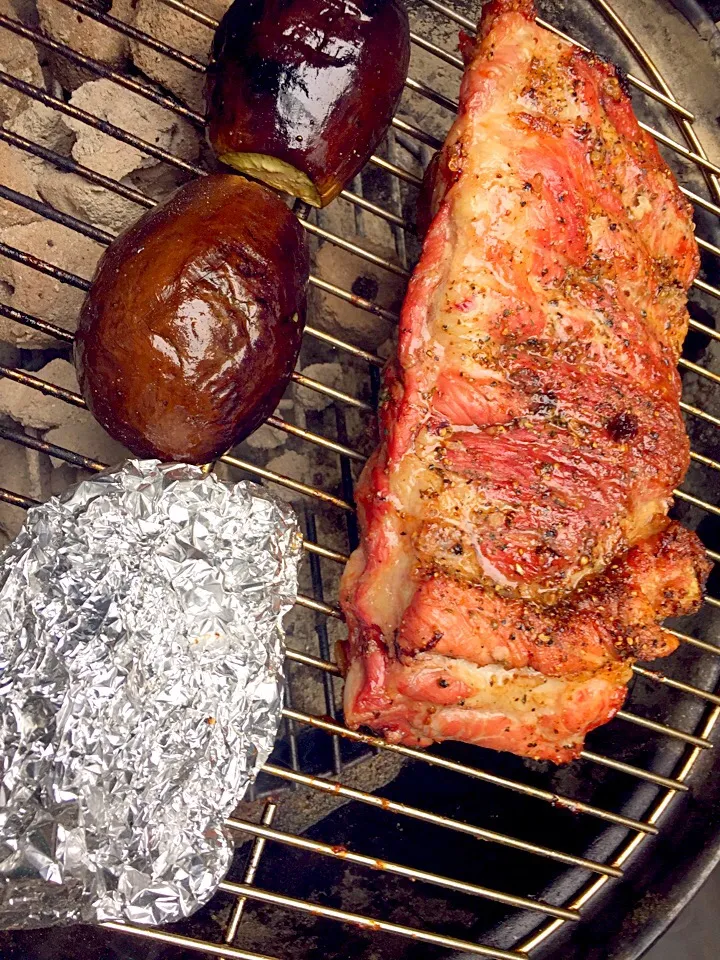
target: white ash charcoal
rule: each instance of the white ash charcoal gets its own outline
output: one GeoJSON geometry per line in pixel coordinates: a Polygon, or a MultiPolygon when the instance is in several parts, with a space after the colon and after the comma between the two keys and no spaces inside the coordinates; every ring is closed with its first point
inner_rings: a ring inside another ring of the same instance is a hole
{"type": "MultiPolygon", "coordinates": [[[[342,249],[326,243],[319,250],[316,259],[316,273],[323,279],[393,312],[398,312],[402,302],[405,284],[401,278],[342,249]]],[[[311,297],[320,328],[364,349],[373,350],[393,333],[396,324],[388,320],[356,307],[334,295],[311,287],[311,297]]]]}
{"type": "Polygon", "coordinates": [[[38,181],[38,189],[43,199],[57,210],[68,214],[114,233],[119,233],[136,220],[145,212],[145,208],[99,185],[92,183],[80,175],[59,170],[48,164],[44,176],[38,181]]]}
{"type": "Polygon", "coordinates": [[[6,366],[18,366],[20,359],[20,352],[15,346],[0,339],[0,363],[6,366]]]}
{"type": "MultiPolygon", "coordinates": [[[[330,492],[336,488],[339,478],[337,466],[330,466],[318,461],[313,463],[309,457],[289,450],[268,461],[266,466],[268,470],[313,487],[323,489],[330,492]]],[[[281,485],[273,483],[271,485],[273,492],[290,502],[299,503],[308,503],[306,495],[281,485]]]]}
{"type": "Polygon", "coordinates": [[[349,406],[344,413],[345,424],[348,440],[348,445],[369,457],[378,441],[376,419],[373,415],[349,406]]]}
{"type": "MultiPolygon", "coordinates": [[[[301,371],[304,376],[330,387],[343,390],[347,387],[347,375],[339,363],[315,363],[307,366],[301,371]]],[[[333,398],[312,388],[295,383],[294,391],[298,404],[302,405],[308,411],[320,412],[334,403],[333,398]]]]}
{"type": "Polygon", "coordinates": [[[397,340],[396,336],[391,336],[377,347],[376,354],[384,360],[388,359],[395,354],[397,346],[397,340]]]}
{"type": "MultiPolygon", "coordinates": [[[[50,480],[50,496],[59,496],[65,493],[69,487],[80,480],[88,477],[89,473],[78,469],[63,461],[51,471],[50,480]]],[[[53,457],[52,463],[58,463],[53,457]]]]}
{"type": "Polygon", "coordinates": [[[245,442],[250,448],[264,450],[271,450],[283,446],[288,439],[288,435],[284,432],[278,429],[265,424],[260,426],[253,434],[246,438],[245,442]]]}
{"type": "MultiPolygon", "coordinates": [[[[42,434],[47,441],[84,455],[105,464],[114,465],[129,456],[128,451],[107,435],[87,410],[68,404],[61,399],[43,395],[37,391],[10,380],[0,380],[0,415],[9,417],[42,434]]],[[[74,366],[69,362],[59,358],[50,362],[37,373],[38,377],[75,393],[79,392],[74,366]]],[[[59,466],[63,461],[53,459],[54,465],[59,466]]]]}
{"type": "MultiPolygon", "coordinates": [[[[84,296],[82,291],[22,264],[3,257],[0,261],[0,292],[5,303],[17,309],[55,323],[71,333],[75,331],[78,313],[84,296]]],[[[87,279],[91,278],[104,247],[88,238],[52,221],[42,221],[14,227],[0,231],[0,239],[7,244],[87,279]]],[[[0,318],[0,339],[25,349],[38,349],[58,346],[58,340],[5,318],[0,318]]]]}
{"type": "MultiPolygon", "coordinates": [[[[39,102],[33,102],[13,119],[3,124],[7,129],[64,156],[69,156],[75,137],[74,133],[64,121],[63,115],[39,102]]],[[[42,179],[48,167],[47,162],[30,154],[26,154],[26,162],[32,171],[36,184],[42,179]]]]}
{"type": "MultiPolygon", "coordinates": [[[[36,48],[31,41],[0,27],[0,64],[5,72],[26,82],[44,89],[45,83],[36,48]]],[[[31,98],[2,84],[0,91],[0,122],[4,123],[14,118],[32,102],[31,98]]],[[[0,0],[0,13],[14,20],[21,19],[11,0],[0,0]]]]}
{"type": "Polygon", "coordinates": [[[122,178],[122,182],[129,186],[133,187],[158,202],[162,202],[167,199],[184,183],[191,178],[192,174],[158,161],[152,166],[135,170],[126,177],[122,178]]]}
{"type": "MultiPolygon", "coordinates": [[[[36,190],[32,167],[28,162],[28,154],[14,146],[0,140],[0,167],[3,185],[24,195],[34,200],[41,200],[36,190]]],[[[0,199],[0,230],[41,219],[40,215],[20,205],[5,199],[0,199]]]]}
{"type": "MultiPolygon", "coordinates": [[[[171,9],[158,0],[138,0],[136,8],[135,21],[137,28],[173,48],[203,63],[207,62],[213,37],[213,31],[180,12],[171,9]]],[[[137,41],[131,41],[131,47],[134,64],[147,76],[173,93],[193,110],[204,114],[204,75],[137,41]]],[[[230,0],[196,0],[192,6],[219,21],[230,4],[230,0]]]]}
{"type": "MultiPolygon", "coordinates": [[[[37,0],[37,7],[42,29],[49,36],[85,56],[115,68],[123,67],[129,57],[129,40],[124,35],[75,10],[68,8],[57,0],[37,0]]],[[[51,55],[52,74],[66,90],[73,90],[97,75],[58,55],[51,55]]],[[[131,0],[114,0],[108,11],[113,17],[127,23],[132,23],[133,6],[131,0]]]]}
{"type": "MultiPolygon", "coordinates": [[[[101,119],[106,120],[141,139],[182,159],[192,161],[198,156],[199,148],[198,136],[190,124],[169,110],[117,85],[111,81],[103,79],[83,84],[72,94],[71,103],[101,119]]],[[[73,118],[67,118],[67,124],[77,133],[71,155],[80,163],[113,179],[120,179],[139,169],[158,165],[158,160],[73,118]]]]}
{"type": "MultiPolygon", "coordinates": [[[[3,466],[2,485],[21,495],[38,500],[45,500],[50,494],[50,483],[51,469],[49,457],[43,454],[13,442],[0,439],[0,456],[3,466]]],[[[25,510],[0,501],[0,549],[17,535],[25,519],[25,510]]]]}
{"type": "Polygon", "coordinates": [[[21,508],[5,502],[0,501],[0,550],[3,550],[16,536],[23,524],[25,511],[21,508]]]}
{"type": "MultiPolygon", "coordinates": [[[[281,399],[275,412],[276,416],[282,419],[293,423],[301,429],[305,429],[307,425],[304,408],[296,403],[292,397],[288,396],[281,399]]],[[[281,430],[280,432],[284,434],[286,441],[290,438],[288,434],[281,430]]]]}
{"type": "Polygon", "coordinates": [[[382,218],[356,207],[341,197],[327,207],[317,212],[317,221],[319,226],[333,234],[356,243],[360,246],[371,250],[377,254],[392,260],[396,257],[394,236],[390,224],[382,218]]]}

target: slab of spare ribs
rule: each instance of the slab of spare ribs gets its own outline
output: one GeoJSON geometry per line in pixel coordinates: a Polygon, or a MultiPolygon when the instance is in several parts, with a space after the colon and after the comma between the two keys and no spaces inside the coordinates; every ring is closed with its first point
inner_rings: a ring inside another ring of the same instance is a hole
{"type": "Polygon", "coordinates": [[[350,633],[342,651],[346,671],[345,718],[350,728],[369,727],[394,742],[417,746],[453,738],[538,759],[566,762],[580,754],[585,733],[614,717],[624,700],[633,662],[669,655],[678,641],[659,625],[666,617],[692,612],[699,606],[709,565],[697,536],[667,518],[673,491],[688,469],[689,445],[679,407],[680,383],[675,366],[687,328],[686,292],[699,268],[690,207],[651,138],[640,129],[622,80],[613,66],[560,40],[534,23],[534,5],[526,0],[495,0],[484,7],[477,40],[464,42],[466,63],[458,116],[432,167],[425,193],[432,219],[402,310],[397,356],[386,368],[380,418],[381,441],[364,470],[357,493],[362,538],[344,573],[341,598],[350,633]]]}

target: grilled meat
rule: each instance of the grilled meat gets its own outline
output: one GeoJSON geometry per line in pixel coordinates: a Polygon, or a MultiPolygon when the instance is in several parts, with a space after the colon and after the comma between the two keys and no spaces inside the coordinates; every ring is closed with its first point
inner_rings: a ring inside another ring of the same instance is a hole
{"type": "Polygon", "coordinates": [[[695,610],[709,567],[695,535],[666,520],[674,489],[686,472],[690,450],[680,411],[676,363],[687,328],[686,292],[699,267],[690,209],[651,138],[639,128],[616,68],[537,27],[529,0],[495,0],[484,7],[477,42],[464,42],[467,61],[458,117],[429,175],[424,193],[429,231],[402,310],[397,358],[387,367],[380,419],[382,441],[365,468],[357,494],[363,542],[348,562],[340,597],[347,620],[345,714],[349,726],[369,726],[395,741],[421,745],[450,737],[561,763],[579,754],[585,733],[611,718],[623,702],[633,659],[668,655],[677,643],[659,624],[665,617],[695,610]]]}

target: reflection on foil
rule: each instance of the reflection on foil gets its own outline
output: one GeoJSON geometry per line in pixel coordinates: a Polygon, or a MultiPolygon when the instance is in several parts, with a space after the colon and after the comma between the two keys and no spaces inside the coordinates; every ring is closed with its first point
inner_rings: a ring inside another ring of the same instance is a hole
{"type": "Polygon", "coordinates": [[[222,825],[271,751],[281,712],[282,618],[295,601],[301,540],[293,512],[253,483],[228,484],[187,465],[134,461],[83,483],[63,497],[31,510],[21,533],[0,561],[0,928],[26,928],[64,922],[116,920],[155,925],[187,916],[210,898],[229,866],[234,847],[222,825]]]}

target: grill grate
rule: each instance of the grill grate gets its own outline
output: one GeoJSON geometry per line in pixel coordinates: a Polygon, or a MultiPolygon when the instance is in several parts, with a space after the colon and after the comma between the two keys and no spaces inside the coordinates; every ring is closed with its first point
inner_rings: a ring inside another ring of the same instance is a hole
{"type": "MultiPolygon", "coordinates": [[[[433,752],[425,753],[343,728],[337,702],[339,670],[331,659],[332,623],[342,618],[331,598],[338,570],[357,540],[351,484],[365,453],[347,440],[345,417],[350,410],[370,417],[374,403],[296,372],[294,385],[328,396],[335,405],[336,439],[276,415],[268,421],[273,427],[338,459],[339,483],[314,486],[232,453],[220,458],[225,470],[275,484],[302,496],[311,593],[297,601],[315,620],[318,655],[292,648],[286,653],[291,664],[319,675],[326,714],[320,717],[294,708],[293,670],[288,671],[283,762],[267,763],[253,819],[230,818],[226,825],[251,845],[242,882],[225,881],[220,890],[234,899],[220,943],[167,930],[148,930],[107,923],[109,929],[190,951],[242,960],[263,960],[262,954],[242,949],[244,917],[249,903],[265,904],[469,955],[517,960],[539,947],[566,923],[575,921],[608,882],[623,876],[623,868],[649,836],[656,835],[674,797],[689,790],[687,781],[701,753],[712,746],[709,738],[720,714],[720,696],[698,685],[704,678],[696,672],[686,680],[636,665],[633,670],[652,688],[669,688],[704,705],[691,733],[681,724],[652,720],[631,708],[619,712],[617,722],[675,742],[681,750],[670,776],[588,748],[581,755],[587,763],[657,789],[640,817],[586,801],[433,752]],[[407,818],[491,844],[584,871],[585,885],[562,905],[374,857],[272,825],[289,792],[298,788],[385,812],[384,817],[407,818]],[[511,950],[343,909],[256,887],[254,882],[268,843],[421,883],[543,916],[511,950]],[[610,857],[581,856],[434,812],[424,806],[350,785],[347,774],[373,754],[421,764],[428,771],[441,771],[621,829],[621,839],[610,857]],[[307,769],[300,744],[307,731],[330,739],[329,772],[307,769]],[[346,546],[338,547],[323,542],[321,509],[343,519],[346,546]]],[[[382,204],[364,196],[368,172],[341,194],[361,227],[368,216],[389,225],[398,257],[392,260],[323,227],[323,215],[299,205],[297,211],[315,246],[330,245],[404,282],[417,244],[402,211],[421,180],[398,160],[399,148],[423,164],[442,140],[398,115],[381,153],[371,157],[370,166],[383,179],[382,204]]],[[[645,121],[641,124],[680,166],[694,164],[701,173],[709,198],[683,185],[683,192],[705,217],[703,227],[712,231],[712,217],[720,216],[720,168],[707,158],[693,126],[694,114],[677,102],[649,55],[605,0],[592,0],[587,6],[599,13],[648,79],[629,74],[630,85],[655,109],[668,111],[658,123],[674,122],[684,143],[645,121]]],[[[111,68],[0,13],[0,26],[99,77],[113,82],[201,128],[202,116],[133,76],[111,68]]],[[[204,169],[0,69],[0,83],[68,117],[88,125],[185,174],[204,175],[204,169]]],[[[9,130],[0,129],[0,140],[147,209],[155,202],[139,189],[116,181],[9,130]]],[[[73,11],[108,27],[199,75],[204,64],[81,0],[55,0],[73,11]]],[[[0,421],[0,437],[89,472],[102,470],[106,464],[0,421]]],[[[0,196],[105,246],[113,234],[0,184],[0,196]]],[[[306,337],[367,368],[368,396],[377,397],[379,354],[347,341],[310,323],[306,337]]],[[[332,282],[318,272],[310,276],[313,289],[393,324],[398,314],[365,294],[332,282]]],[[[84,292],[90,285],[85,279],[1,241],[0,255],[84,292]]],[[[0,376],[76,407],[84,407],[81,396],[22,369],[0,365],[0,376]]],[[[0,302],[0,316],[50,336],[67,347],[73,336],[55,324],[0,302]]],[[[449,95],[433,88],[430,76],[406,81],[409,96],[444,110],[446,128],[457,104],[449,95]]],[[[461,59],[418,32],[411,34],[414,47],[460,74],[461,59]]],[[[465,29],[474,30],[474,22],[437,0],[414,0],[413,14],[424,8],[465,29]]],[[[720,517],[719,507],[683,487],[675,496],[698,516],[720,517]]],[[[168,8],[212,30],[218,22],[180,0],[161,0],[168,8]]],[[[687,419],[710,431],[720,427],[720,419],[710,411],[683,401],[687,419]]],[[[712,641],[674,631],[686,648],[713,657],[720,653],[712,641]]],[[[720,375],[684,357],[680,368],[714,387],[720,375]]],[[[0,500],[26,510],[36,501],[21,493],[0,488],[0,500]]],[[[720,472],[720,462],[695,449],[691,455],[697,470],[720,472]]],[[[720,333],[694,317],[690,329],[710,341],[720,341],[720,333]]],[[[702,278],[695,281],[697,294],[720,300],[720,289],[702,278]]],[[[697,239],[706,257],[720,257],[720,247],[702,236],[697,239]]],[[[550,23],[538,21],[564,41],[571,38],[550,23]]],[[[710,595],[705,606],[712,611],[720,602],[710,595]]],[[[483,753],[476,750],[473,763],[483,764],[483,753]]],[[[720,563],[720,554],[708,549],[709,558],[720,563]]]]}

